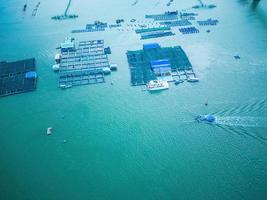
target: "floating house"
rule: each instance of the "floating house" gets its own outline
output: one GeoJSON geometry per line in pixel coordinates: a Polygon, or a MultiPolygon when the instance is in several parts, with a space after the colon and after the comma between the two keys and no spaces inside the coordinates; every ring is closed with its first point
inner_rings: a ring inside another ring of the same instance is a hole
{"type": "Polygon", "coordinates": [[[32,59],[21,60],[13,62],[0,62],[0,97],[5,96],[11,95],[32,91],[36,89],[37,81],[36,62],[34,58],[30,58],[32,59]]]}

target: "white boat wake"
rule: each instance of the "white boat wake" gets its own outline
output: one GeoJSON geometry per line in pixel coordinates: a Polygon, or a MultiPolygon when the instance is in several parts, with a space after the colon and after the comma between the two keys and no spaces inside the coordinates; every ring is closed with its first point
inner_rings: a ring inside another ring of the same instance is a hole
{"type": "Polygon", "coordinates": [[[260,128],[262,128],[267,127],[267,117],[251,117],[245,116],[247,117],[235,116],[228,116],[222,117],[218,116],[217,118],[216,116],[216,124],[229,126],[242,127],[260,128]]]}

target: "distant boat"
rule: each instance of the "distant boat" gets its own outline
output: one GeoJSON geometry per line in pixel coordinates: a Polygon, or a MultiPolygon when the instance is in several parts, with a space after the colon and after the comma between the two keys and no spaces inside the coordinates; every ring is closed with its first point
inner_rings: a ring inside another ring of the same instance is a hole
{"type": "Polygon", "coordinates": [[[159,80],[151,80],[147,85],[147,90],[149,91],[153,91],[162,90],[169,89],[169,85],[167,81],[159,80]]]}
{"type": "Polygon", "coordinates": [[[196,77],[190,77],[192,78],[188,78],[187,81],[192,83],[195,82],[199,82],[199,79],[196,77]]]}
{"type": "Polygon", "coordinates": [[[72,87],[72,85],[61,84],[59,87],[62,89],[67,89],[72,87]]]}
{"type": "Polygon", "coordinates": [[[55,71],[59,71],[60,67],[60,64],[54,64],[52,67],[53,70],[55,71]]]}
{"type": "Polygon", "coordinates": [[[27,7],[27,4],[24,4],[23,9],[23,11],[26,11],[27,7]]]}
{"type": "Polygon", "coordinates": [[[102,68],[103,73],[106,75],[110,74],[111,73],[111,69],[109,67],[106,67],[102,68]]]}
{"type": "Polygon", "coordinates": [[[216,117],[212,115],[200,115],[195,118],[197,122],[198,121],[199,122],[212,123],[216,121],[216,117]]]}
{"type": "Polygon", "coordinates": [[[47,135],[51,135],[52,133],[53,128],[52,127],[48,127],[47,130],[47,135]]]}
{"type": "Polygon", "coordinates": [[[112,71],[116,71],[118,67],[118,65],[116,64],[110,64],[110,70],[112,71]]]}
{"type": "Polygon", "coordinates": [[[60,63],[61,59],[61,55],[62,54],[58,53],[55,55],[55,61],[57,64],[60,63]]]}

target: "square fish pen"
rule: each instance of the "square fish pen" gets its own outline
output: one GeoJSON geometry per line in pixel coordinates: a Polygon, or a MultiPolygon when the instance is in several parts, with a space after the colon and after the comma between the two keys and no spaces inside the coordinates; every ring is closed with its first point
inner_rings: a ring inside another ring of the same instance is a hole
{"type": "Polygon", "coordinates": [[[154,73],[151,68],[151,61],[162,60],[168,60],[170,64],[172,76],[176,79],[182,79],[182,76],[185,75],[185,79],[189,78],[189,76],[195,76],[192,66],[187,56],[181,46],[167,47],[162,47],[156,43],[144,45],[142,50],[132,51],[127,51],[127,56],[131,77],[131,85],[134,86],[143,85],[147,84],[151,80],[158,79],[154,73]]]}
{"type": "Polygon", "coordinates": [[[105,53],[104,42],[103,40],[94,40],[90,41],[85,41],[79,42],[78,47],[73,49],[61,50],[61,59],[59,73],[59,86],[73,86],[91,84],[101,83],[105,82],[103,68],[109,67],[109,62],[107,54],[105,53]]]}
{"type": "Polygon", "coordinates": [[[34,58],[30,59],[22,60],[19,61],[13,62],[0,62],[0,97],[5,96],[11,95],[32,91],[36,89],[37,82],[36,63],[34,58]]]}

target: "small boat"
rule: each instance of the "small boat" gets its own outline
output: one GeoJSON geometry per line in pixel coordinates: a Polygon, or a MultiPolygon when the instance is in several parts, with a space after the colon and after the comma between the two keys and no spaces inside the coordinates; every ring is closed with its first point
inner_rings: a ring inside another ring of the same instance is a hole
{"type": "Polygon", "coordinates": [[[62,54],[58,53],[55,55],[55,61],[57,64],[60,63],[61,59],[61,55],[62,54]]]}
{"type": "Polygon", "coordinates": [[[27,7],[27,4],[24,4],[23,9],[23,11],[26,11],[27,7]]]}
{"type": "Polygon", "coordinates": [[[59,87],[62,89],[67,89],[72,87],[72,85],[61,84],[59,87]]]}
{"type": "Polygon", "coordinates": [[[107,75],[111,73],[111,69],[108,67],[104,67],[102,70],[105,75],[107,75]]]}
{"type": "Polygon", "coordinates": [[[48,127],[47,130],[47,135],[51,135],[52,133],[53,128],[52,127],[48,127]]]}
{"type": "Polygon", "coordinates": [[[162,90],[169,89],[169,85],[167,81],[159,80],[151,80],[147,85],[147,90],[149,91],[153,91],[162,90]]]}
{"type": "Polygon", "coordinates": [[[185,82],[182,80],[175,80],[175,84],[174,82],[175,85],[180,85],[178,84],[185,82]]]}
{"type": "Polygon", "coordinates": [[[192,78],[188,78],[187,81],[192,83],[195,82],[199,82],[199,79],[196,77],[190,77],[192,78]]]}
{"type": "Polygon", "coordinates": [[[59,71],[60,67],[60,64],[54,64],[52,67],[53,70],[55,71],[59,71]]]}
{"type": "Polygon", "coordinates": [[[208,114],[210,115],[200,115],[195,118],[197,120],[195,121],[209,123],[214,123],[216,121],[216,117],[212,115],[208,114]]]}
{"type": "Polygon", "coordinates": [[[116,71],[118,67],[118,65],[116,64],[110,64],[110,70],[112,71],[116,71]]]}

